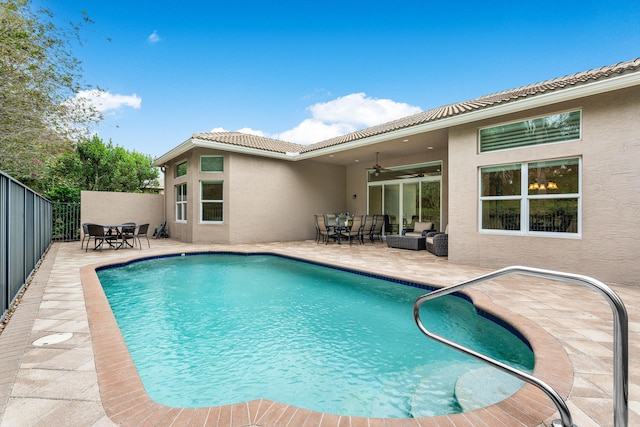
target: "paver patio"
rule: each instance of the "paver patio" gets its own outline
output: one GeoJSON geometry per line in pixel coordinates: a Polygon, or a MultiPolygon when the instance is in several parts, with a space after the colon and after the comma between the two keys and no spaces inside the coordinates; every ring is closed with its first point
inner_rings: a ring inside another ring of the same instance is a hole
{"type": "MultiPolygon", "coordinates": [[[[261,400],[243,404],[193,411],[160,407],[153,410],[142,406],[132,406],[133,395],[118,394],[118,389],[106,382],[99,355],[94,353],[100,346],[103,332],[90,323],[80,272],[80,267],[141,256],[197,251],[247,251],[273,252],[443,286],[488,273],[487,269],[450,263],[427,252],[391,249],[382,244],[350,245],[317,245],[312,241],[232,246],[186,244],[168,239],[152,241],[151,249],[135,250],[84,252],[78,243],[55,243],[50,249],[6,328],[0,336],[0,426],[48,426],[172,425],[279,426],[383,425],[389,426],[466,425],[548,425],[556,415],[543,420],[535,419],[536,412],[548,410],[549,403],[541,394],[522,392],[518,399],[489,407],[486,411],[458,416],[411,420],[379,420],[321,414],[261,400]],[[71,332],[72,338],[63,342],[40,347],[32,345],[35,340],[53,334],[71,332]],[[119,397],[122,411],[118,412],[115,397],[119,397]],[[505,408],[514,418],[504,418],[505,408]],[[516,408],[515,402],[529,402],[516,408]]],[[[599,294],[579,286],[530,278],[511,277],[480,286],[469,293],[478,304],[497,305],[496,313],[511,321],[540,346],[535,352],[545,366],[542,372],[552,377],[556,375],[550,355],[559,354],[571,363],[563,378],[541,378],[551,383],[567,383],[568,403],[576,426],[613,426],[612,381],[612,310],[599,294]]],[[[630,317],[630,339],[629,426],[640,425],[640,340],[640,282],[638,287],[611,285],[625,303],[630,317]]],[[[112,333],[114,328],[100,328],[112,333]]]]}

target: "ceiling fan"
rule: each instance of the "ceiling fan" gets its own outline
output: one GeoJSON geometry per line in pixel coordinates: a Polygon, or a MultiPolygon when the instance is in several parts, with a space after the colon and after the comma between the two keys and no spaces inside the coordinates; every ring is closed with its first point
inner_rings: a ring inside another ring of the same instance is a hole
{"type": "Polygon", "coordinates": [[[379,152],[376,152],[376,165],[371,168],[375,170],[374,174],[377,176],[382,172],[389,172],[392,170],[384,168],[381,166],[380,166],[378,158],[379,158],[379,152]]]}

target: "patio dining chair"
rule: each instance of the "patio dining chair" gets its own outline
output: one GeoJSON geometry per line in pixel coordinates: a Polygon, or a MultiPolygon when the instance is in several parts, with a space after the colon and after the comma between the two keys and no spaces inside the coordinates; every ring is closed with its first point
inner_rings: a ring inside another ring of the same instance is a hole
{"type": "Polygon", "coordinates": [[[103,245],[106,241],[111,247],[118,238],[118,235],[109,235],[105,233],[104,226],[96,224],[87,224],[89,239],[87,242],[85,252],[88,251],[89,243],[91,238],[95,239],[94,240],[94,250],[97,250],[99,248],[102,250],[103,245]]]}
{"type": "Polygon", "coordinates": [[[385,215],[374,215],[373,225],[368,235],[369,238],[372,243],[375,243],[376,236],[381,242],[382,240],[383,227],[385,223],[385,215]]]}
{"type": "Polygon", "coordinates": [[[88,223],[83,223],[82,226],[82,234],[81,245],[81,249],[85,247],[84,246],[85,238],[87,241],[87,245],[90,238],[90,237],[88,229],[88,223]]]}
{"type": "Polygon", "coordinates": [[[315,236],[315,242],[318,243],[321,237],[319,225],[319,221],[318,217],[323,215],[314,215],[314,222],[316,235],[315,236]]]}
{"type": "Polygon", "coordinates": [[[364,218],[362,229],[362,240],[364,243],[364,237],[366,236],[368,237],[371,233],[373,227],[374,221],[374,216],[372,215],[365,215],[364,218]]]}
{"type": "Polygon", "coordinates": [[[351,246],[354,237],[357,238],[360,244],[363,244],[362,231],[364,225],[362,216],[354,216],[351,226],[344,232],[343,232],[341,237],[348,238],[351,246]]]}
{"type": "Polygon", "coordinates": [[[150,242],[148,236],[148,232],[149,224],[143,224],[139,226],[137,231],[133,236],[134,242],[134,246],[136,241],[137,240],[139,247],[140,250],[141,248],[141,242],[140,237],[144,237],[146,238],[148,243],[148,247],[150,248],[150,242]]]}
{"type": "Polygon", "coordinates": [[[136,224],[132,222],[127,223],[123,223],[121,228],[120,235],[122,242],[122,246],[134,247],[135,243],[135,238],[136,224]],[[130,240],[134,244],[129,243],[130,240]]]}
{"type": "MultiPolygon", "coordinates": [[[[330,239],[337,239],[338,237],[337,233],[331,228],[327,226],[325,216],[323,215],[317,215],[319,233],[324,243],[327,244],[330,239]]],[[[320,242],[318,240],[316,243],[320,242]]]]}

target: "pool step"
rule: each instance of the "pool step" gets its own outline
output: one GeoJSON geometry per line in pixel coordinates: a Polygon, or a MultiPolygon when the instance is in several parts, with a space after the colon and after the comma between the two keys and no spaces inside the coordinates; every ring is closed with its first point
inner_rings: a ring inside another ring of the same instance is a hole
{"type": "Polygon", "coordinates": [[[416,377],[421,378],[417,383],[414,391],[409,400],[409,416],[414,417],[424,417],[459,412],[460,408],[456,401],[454,394],[454,389],[458,378],[465,373],[473,370],[478,367],[477,363],[471,363],[459,362],[454,364],[448,363],[440,363],[421,366],[415,368],[413,372],[416,377]]]}
{"type": "Polygon", "coordinates": [[[491,405],[501,401],[513,394],[524,385],[524,382],[504,372],[492,367],[484,367],[472,370],[460,376],[456,382],[455,389],[455,396],[459,404],[463,411],[469,411],[491,405]]]}
{"type": "Polygon", "coordinates": [[[524,383],[512,376],[492,367],[478,367],[478,363],[457,363],[452,365],[441,364],[419,367],[414,370],[415,374],[422,377],[410,398],[409,407],[409,417],[422,417],[438,415],[445,413],[465,412],[494,404],[510,396],[522,387],[524,383]]]}

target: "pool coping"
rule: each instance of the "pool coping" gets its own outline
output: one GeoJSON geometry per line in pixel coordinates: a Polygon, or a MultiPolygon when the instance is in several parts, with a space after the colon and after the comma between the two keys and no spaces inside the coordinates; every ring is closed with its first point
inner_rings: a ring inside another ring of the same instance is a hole
{"type": "MultiPolygon", "coordinates": [[[[122,426],[135,425],[171,425],[292,426],[342,426],[397,427],[409,425],[422,426],[475,426],[480,425],[535,426],[541,424],[557,414],[557,410],[545,393],[530,384],[526,384],[512,396],[494,405],[459,414],[404,419],[398,418],[372,418],[335,415],[308,410],[265,399],[260,399],[231,405],[203,408],[174,408],[157,403],[147,395],[98,278],[96,269],[117,264],[122,264],[150,257],[138,255],[123,259],[102,262],[81,267],[80,273],[93,349],[101,399],[105,413],[115,423],[122,426]]],[[[533,375],[548,383],[564,400],[569,396],[573,382],[573,370],[567,354],[558,340],[532,321],[508,310],[503,310],[482,293],[471,289],[461,292],[469,297],[479,309],[515,327],[529,342],[536,356],[533,375]]],[[[281,256],[367,274],[372,272],[336,263],[324,264],[320,261],[296,257],[273,250],[261,253],[281,256]]],[[[382,277],[417,283],[437,289],[437,285],[407,279],[401,275],[375,274],[382,277]]],[[[161,256],[202,253],[203,251],[181,251],[168,251],[161,256]]],[[[233,250],[226,253],[250,254],[254,251],[233,250]]]]}

